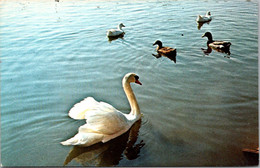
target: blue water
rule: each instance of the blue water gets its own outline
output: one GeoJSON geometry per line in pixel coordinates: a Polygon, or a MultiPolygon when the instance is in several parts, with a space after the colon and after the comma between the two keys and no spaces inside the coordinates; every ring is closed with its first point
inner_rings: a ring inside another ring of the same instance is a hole
{"type": "Polygon", "coordinates": [[[79,1],[35,1],[29,0],[17,1],[0,1],[0,20],[1,98],[1,161],[4,166],[169,166],[246,166],[248,162],[241,149],[258,147],[258,0],[216,1],[186,1],[182,0],[176,1],[122,1],[118,0],[112,1],[85,0],[79,1]],[[97,100],[109,103],[119,110],[128,113],[130,108],[121,86],[121,79],[127,72],[134,72],[139,75],[142,86],[132,85],[143,115],[142,120],[123,136],[105,144],[98,144],[88,148],[83,148],[63,146],[59,143],[76,134],[77,130],[86,121],[77,121],[68,117],[68,111],[73,105],[86,97],[91,96],[97,100]],[[211,31],[215,40],[226,40],[232,43],[229,55],[212,50],[209,55],[205,55],[200,48],[206,48],[207,39],[200,37],[207,31],[211,31]],[[166,57],[156,58],[152,55],[156,53],[153,43],[159,39],[166,46],[177,48],[177,64],[166,57]],[[121,21],[125,26],[125,37],[110,41],[106,36],[106,29],[115,28],[121,21]],[[195,20],[198,14],[204,15],[209,10],[214,18],[209,24],[205,24],[199,29],[195,20]]]}

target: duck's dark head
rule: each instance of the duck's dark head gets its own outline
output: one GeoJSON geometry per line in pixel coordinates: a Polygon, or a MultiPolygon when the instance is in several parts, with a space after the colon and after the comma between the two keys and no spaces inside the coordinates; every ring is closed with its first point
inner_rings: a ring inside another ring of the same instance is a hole
{"type": "Polygon", "coordinates": [[[203,39],[203,37],[207,37],[209,41],[212,41],[213,37],[212,39],[212,34],[209,32],[207,32],[203,34],[202,37],[203,39]]]}
{"type": "Polygon", "coordinates": [[[160,40],[156,40],[158,41],[154,41],[156,42],[152,45],[159,45],[157,46],[162,47],[162,42],[160,40]]]}
{"type": "Polygon", "coordinates": [[[119,29],[123,29],[121,28],[126,26],[122,23],[120,23],[117,28],[119,29]]]}

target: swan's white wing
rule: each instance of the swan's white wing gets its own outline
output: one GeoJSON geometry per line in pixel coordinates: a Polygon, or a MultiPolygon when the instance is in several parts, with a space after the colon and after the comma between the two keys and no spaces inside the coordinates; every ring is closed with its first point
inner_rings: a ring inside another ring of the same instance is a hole
{"type": "Polygon", "coordinates": [[[79,127],[78,132],[75,136],[63,142],[61,142],[61,144],[66,145],[80,145],[89,146],[98,142],[106,142],[111,139],[116,137],[127,131],[130,128],[131,124],[127,122],[127,120],[125,116],[120,112],[116,111],[112,112],[108,112],[96,110],[92,110],[94,111],[88,111],[87,114],[88,120],[87,118],[87,123],[82,126],[79,127]]]}
{"type": "Polygon", "coordinates": [[[96,143],[101,142],[104,136],[105,135],[94,133],[79,133],[81,132],[78,133],[73,137],[65,141],[61,142],[62,145],[78,145],[89,146],[96,143]]]}
{"type": "Polygon", "coordinates": [[[70,110],[68,115],[72,118],[75,119],[85,119],[85,113],[90,110],[94,108],[98,105],[98,103],[95,99],[91,97],[88,97],[86,98],[80,102],[74,105],[70,110]]]}
{"type": "MultiPolygon", "coordinates": [[[[89,132],[102,134],[106,135],[110,135],[115,134],[120,131],[128,129],[129,125],[127,118],[122,113],[115,109],[114,110],[110,109],[110,111],[104,111],[108,109],[100,106],[101,108],[96,109],[88,112],[85,117],[87,118],[87,124],[84,125],[79,128],[79,132],[85,132],[83,133],[89,132]]],[[[104,104],[108,105],[107,103],[104,104]]]]}
{"type": "Polygon", "coordinates": [[[93,111],[99,110],[107,112],[112,112],[117,111],[114,107],[106,103],[102,102],[98,102],[92,97],[88,97],[86,98],[80,102],[74,105],[70,110],[68,115],[72,118],[75,119],[87,119],[86,116],[86,115],[89,111],[93,111]]]}
{"type": "Polygon", "coordinates": [[[131,125],[128,121],[124,114],[119,111],[112,106],[104,102],[97,102],[93,97],[88,97],[79,103],[75,105],[69,112],[69,116],[75,119],[87,119],[87,123],[83,126],[79,127],[78,132],[75,136],[67,140],[68,141],[60,142],[64,145],[84,145],[88,146],[98,142],[105,142],[123,133],[129,129],[131,125]]]}

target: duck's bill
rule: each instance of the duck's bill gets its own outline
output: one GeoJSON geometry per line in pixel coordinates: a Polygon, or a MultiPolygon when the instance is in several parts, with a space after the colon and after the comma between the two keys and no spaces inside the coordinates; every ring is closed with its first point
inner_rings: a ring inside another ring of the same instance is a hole
{"type": "Polygon", "coordinates": [[[142,85],[142,83],[138,80],[137,80],[134,82],[140,85],[142,85]]]}
{"type": "Polygon", "coordinates": [[[203,33],[202,38],[205,37],[205,33],[204,35],[203,33]]]}

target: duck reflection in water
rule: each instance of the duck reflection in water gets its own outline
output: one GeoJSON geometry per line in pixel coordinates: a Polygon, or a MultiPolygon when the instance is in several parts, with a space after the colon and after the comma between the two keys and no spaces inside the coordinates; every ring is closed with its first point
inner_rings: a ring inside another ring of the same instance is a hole
{"type": "Polygon", "coordinates": [[[154,57],[159,58],[163,56],[166,57],[171,60],[175,62],[173,63],[176,63],[176,55],[170,55],[156,54],[152,54],[154,57]]]}
{"type": "Polygon", "coordinates": [[[200,30],[202,26],[206,23],[208,24],[212,21],[208,21],[206,22],[197,22],[197,26],[198,30],[200,30]]]}
{"type": "Polygon", "coordinates": [[[205,55],[209,55],[212,51],[212,48],[208,46],[207,45],[207,49],[201,48],[201,49],[205,55]]]}
{"type": "Polygon", "coordinates": [[[68,164],[73,160],[74,160],[84,166],[100,166],[104,167],[109,166],[113,166],[118,165],[120,160],[123,158],[123,154],[127,159],[132,160],[138,158],[141,149],[145,144],[142,139],[138,144],[135,144],[138,138],[139,130],[141,126],[141,119],[135,123],[129,131],[122,135],[106,143],[100,143],[87,147],[74,146],[72,149],[69,153],[64,162],[64,166],[68,164]]]}
{"type": "MultiPolygon", "coordinates": [[[[223,57],[230,58],[230,54],[231,54],[229,50],[227,51],[219,49],[213,48],[215,51],[227,54],[228,55],[223,57]]],[[[205,55],[209,55],[212,51],[212,48],[208,46],[207,45],[207,49],[201,48],[201,49],[205,55]]]]}
{"type": "Polygon", "coordinates": [[[124,39],[124,35],[125,33],[120,34],[122,35],[114,36],[110,36],[109,35],[108,40],[110,43],[115,40],[120,39],[118,38],[124,39]]]}

